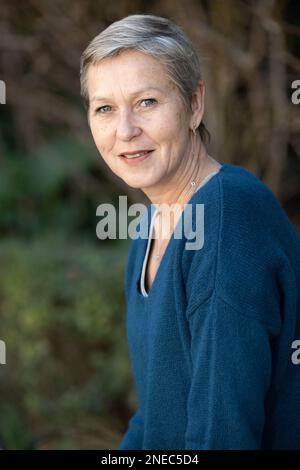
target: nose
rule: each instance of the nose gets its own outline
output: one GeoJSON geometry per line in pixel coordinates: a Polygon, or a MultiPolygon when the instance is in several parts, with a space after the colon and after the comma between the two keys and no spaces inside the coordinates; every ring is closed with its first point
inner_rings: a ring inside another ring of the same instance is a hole
{"type": "Polygon", "coordinates": [[[119,119],[117,123],[116,136],[121,140],[129,140],[136,136],[138,136],[141,132],[141,130],[139,126],[138,126],[132,113],[130,110],[125,110],[120,113],[119,119]]]}

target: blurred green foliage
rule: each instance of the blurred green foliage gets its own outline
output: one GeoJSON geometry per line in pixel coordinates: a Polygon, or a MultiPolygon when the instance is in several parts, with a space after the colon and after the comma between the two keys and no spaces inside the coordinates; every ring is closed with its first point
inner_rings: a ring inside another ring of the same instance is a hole
{"type": "Polygon", "coordinates": [[[22,236],[29,236],[40,235],[50,230],[60,230],[67,234],[72,234],[79,231],[94,239],[96,206],[103,201],[112,203],[115,196],[115,190],[104,178],[101,174],[97,160],[98,156],[92,141],[84,142],[77,139],[69,139],[65,137],[53,139],[33,152],[26,156],[6,151],[2,161],[0,176],[0,207],[1,211],[0,226],[0,231],[3,235],[18,234],[22,236]]]}
{"type": "MultiPolygon", "coordinates": [[[[80,432],[93,434],[89,446],[94,444],[96,448],[101,448],[105,435],[101,426],[106,422],[118,424],[119,415],[116,403],[123,409],[128,405],[127,397],[131,392],[131,379],[125,334],[125,319],[123,289],[124,267],[127,250],[127,241],[111,247],[95,246],[79,238],[70,241],[58,234],[51,234],[29,242],[13,239],[3,241],[0,247],[1,268],[0,279],[1,331],[4,335],[7,349],[7,365],[1,368],[1,393],[0,412],[0,435],[6,448],[26,448],[43,446],[49,437],[61,446],[77,447],[73,434],[75,428],[79,429],[82,419],[86,424],[80,432]]],[[[117,445],[120,436],[111,434],[110,446],[117,445]]]]}
{"type": "Polygon", "coordinates": [[[12,449],[45,448],[115,448],[121,438],[120,429],[124,428],[135,402],[125,329],[124,271],[130,240],[99,240],[96,235],[96,207],[103,202],[116,202],[120,190],[106,180],[99,167],[98,156],[93,143],[65,137],[53,139],[30,154],[22,155],[5,150],[0,175],[0,231],[2,236],[0,246],[0,338],[6,342],[6,365],[0,367],[0,447],[12,449]]]}

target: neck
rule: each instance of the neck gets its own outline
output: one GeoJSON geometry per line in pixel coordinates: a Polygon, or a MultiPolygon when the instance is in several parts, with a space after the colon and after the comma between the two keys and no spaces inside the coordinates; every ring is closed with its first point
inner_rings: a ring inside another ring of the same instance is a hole
{"type": "Polygon", "coordinates": [[[166,184],[153,194],[144,190],[145,193],[154,205],[160,210],[160,214],[156,218],[154,223],[155,227],[155,232],[160,233],[164,239],[168,239],[174,228],[182,211],[184,210],[184,204],[188,203],[195,191],[207,175],[219,168],[220,164],[209,156],[203,143],[198,135],[194,147],[191,151],[188,159],[183,158],[182,163],[178,170],[170,182],[166,184]],[[175,203],[179,210],[175,212],[174,219],[170,221],[169,207],[175,203]]]}
{"type": "Polygon", "coordinates": [[[144,192],[153,204],[158,207],[164,204],[168,205],[177,204],[182,206],[188,202],[197,188],[209,173],[217,169],[220,165],[217,161],[213,160],[208,154],[205,147],[197,133],[194,145],[194,149],[191,149],[187,158],[183,157],[180,165],[170,179],[154,191],[153,190],[149,191],[145,188],[144,192]],[[193,182],[196,184],[191,184],[193,182]]]}

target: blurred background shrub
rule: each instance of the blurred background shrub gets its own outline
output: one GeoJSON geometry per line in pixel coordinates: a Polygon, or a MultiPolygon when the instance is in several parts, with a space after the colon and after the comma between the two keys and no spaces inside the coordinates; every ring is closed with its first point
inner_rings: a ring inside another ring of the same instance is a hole
{"type": "MultiPolygon", "coordinates": [[[[1,367],[0,434],[5,445],[11,448],[46,447],[49,438],[55,448],[64,446],[96,448],[117,445],[116,434],[112,434],[113,423],[117,430],[121,418],[126,419],[127,396],[131,386],[131,378],[128,367],[128,357],[124,331],[123,268],[127,251],[127,242],[104,248],[98,248],[80,238],[70,241],[52,233],[37,238],[29,243],[12,237],[2,242],[0,248],[1,265],[0,278],[1,331],[5,333],[7,353],[7,365],[1,367]]],[[[131,403],[134,407],[134,396],[131,403]]]]}

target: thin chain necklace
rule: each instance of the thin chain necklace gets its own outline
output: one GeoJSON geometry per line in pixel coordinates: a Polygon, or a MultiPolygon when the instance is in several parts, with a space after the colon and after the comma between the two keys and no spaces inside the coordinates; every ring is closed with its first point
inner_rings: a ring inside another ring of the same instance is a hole
{"type": "MultiPolygon", "coordinates": [[[[163,248],[165,248],[166,244],[165,242],[164,242],[161,249],[158,250],[154,256],[156,260],[159,260],[161,257],[164,251],[163,248]]],[[[194,123],[192,130],[193,134],[192,147],[193,148],[192,152],[194,155],[194,149],[195,145],[194,141],[196,133],[196,126],[194,123]]],[[[190,182],[191,188],[193,189],[192,193],[189,198],[191,198],[195,191],[197,187],[196,185],[196,181],[194,180],[190,182]]],[[[158,212],[156,215],[160,213],[159,209],[158,212]]],[[[198,187],[200,185],[200,181],[199,183],[198,187]]],[[[203,172],[203,167],[202,170],[203,172]]],[[[211,158],[210,156],[209,158],[211,158]]]]}
{"type": "MultiPolygon", "coordinates": [[[[158,249],[154,256],[156,260],[159,260],[163,254],[164,252],[165,245],[168,243],[164,242],[162,246],[162,248],[158,249]]],[[[191,181],[190,184],[193,190],[190,196],[191,198],[194,193],[196,189],[196,181],[191,181]]],[[[156,216],[161,213],[160,212],[160,211],[158,209],[156,216]]]]}

